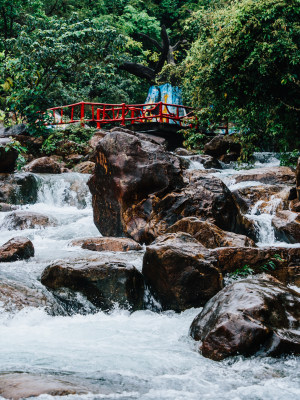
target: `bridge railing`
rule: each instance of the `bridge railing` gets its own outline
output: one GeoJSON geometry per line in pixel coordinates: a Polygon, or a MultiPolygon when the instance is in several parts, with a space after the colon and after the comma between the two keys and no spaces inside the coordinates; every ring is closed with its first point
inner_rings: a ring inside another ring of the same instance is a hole
{"type": "Polygon", "coordinates": [[[181,126],[188,125],[188,120],[193,117],[193,108],[185,106],[165,103],[161,102],[149,104],[136,104],[130,105],[124,104],[111,104],[84,102],[50,108],[46,111],[49,117],[46,125],[61,125],[79,123],[83,124],[89,122],[94,122],[99,130],[103,125],[116,122],[122,125],[138,123],[154,122],[179,124],[181,126]]]}

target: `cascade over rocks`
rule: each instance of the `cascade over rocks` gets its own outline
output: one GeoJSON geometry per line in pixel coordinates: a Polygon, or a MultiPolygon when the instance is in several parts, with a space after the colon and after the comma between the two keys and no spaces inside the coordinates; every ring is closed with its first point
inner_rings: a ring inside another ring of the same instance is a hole
{"type": "Polygon", "coordinates": [[[0,228],[11,230],[22,230],[27,229],[42,228],[48,226],[56,226],[56,221],[54,218],[35,212],[19,211],[15,211],[5,216],[1,225],[0,224],[0,228]]]}
{"type": "Polygon", "coordinates": [[[21,259],[27,259],[34,256],[34,248],[32,242],[28,239],[24,237],[14,237],[0,247],[0,262],[8,262],[15,261],[21,259]]]}
{"type": "Polygon", "coordinates": [[[198,307],[203,305],[222,288],[222,276],[220,272],[213,264],[214,259],[210,255],[208,250],[189,234],[178,232],[180,233],[168,234],[157,238],[146,250],[143,261],[143,273],[146,283],[159,301],[164,311],[170,309],[179,312],[191,307],[198,307]]]}
{"type": "Polygon", "coordinates": [[[60,174],[61,172],[61,168],[59,164],[50,157],[42,157],[36,159],[32,161],[24,167],[24,171],[36,173],[41,173],[60,174]]]}
{"type": "Polygon", "coordinates": [[[0,174],[0,201],[5,203],[12,204],[32,204],[36,202],[38,193],[38,184],[36,179],[33,174],[29,173],[18,173],[13,175],[5,174],[0,174]]]}
{"type": "Polygon", "coordinates": [[[178,221],[167,229],[167,233],[185,232],[191,235],[196,239],[203,245],[208,248],[225,247],[256,247],[255,242],[251,239],[246,236],[237,234],[230,232],[224,231],[213,224],[207,221],[200,220],[196,217],[185,217],[178,221]]]}
{"type": "Polygon", "coordinates": [[[137,251],[142,249],[141,245],[133,240],[128,238],[103,237],[96,237],[94,238],[78,239],[71,241],[71,246],[79,246],[85,249],[96,251],[109,251],[118,252],[137,251]]]}
{"type": "Polygon", "coordinates": [[[221,163],[216,158],[206,154],[200,154],[198,155],[194,155],[189,158],[190,160],[198,162],[202,164],[205,169],[222,169],[221,163]]]}
{"type": "Polygon", "coordinates": [[[249,356],[256,353],[269,356],[279,356],[283,354],[300,354],[300,294],[288,288],[273,278],[265,276],[240,281],[226,287],[210,300],[204,307],[202,311],[194,320],[190,328],[190,335],[196,340],[201,342],[199,349],[204,356],[218,361],[231,356],[240,355],[249,356]]]}
{"type": "Polygon", "coordinates": [[[150,243],[158,236],[165,233],[166,229],[182,218],[192,216],[207,220],[222,229],[239,233],[246,233],[243,218],[230,191],[220,179],[201,171],[190,172],[186,171],[184,180],[182,166],[180,158],[165,151],[161,146],[126,133],[115,131],[106,135],[98,144],[97,151],[95,172],[88,183],[93,196],[94,222],[102,235],[113,236],[129,236],[141,243],[150,243]]]}
{"type": "Polygon", "coordinates": [[[241,147],[240,143],[235,142],[233,137],[229,135],[220,135],[213,137],[210,142],[206,143],[203,150],[205,154],[215,157],[224,162],[227,163],[231,161],[236,161],[240,155],[241,147]]]}
{"type": "Polygon", "coordinates": [[[95,306],[105,311],[112,309],[117,302],[122,307],[128,308],[133,311],[138,310],[143,308],[144,285],[144,280],[142,275],[133,265],[116,262],[111,262],[89,261],[83,259],[71,262],[63,261],[55,263],[47,267],[42,274],[41,281],[45,286],[55,292],[62,288],[67,288],[73,291],[80,292],[95,306]]]}

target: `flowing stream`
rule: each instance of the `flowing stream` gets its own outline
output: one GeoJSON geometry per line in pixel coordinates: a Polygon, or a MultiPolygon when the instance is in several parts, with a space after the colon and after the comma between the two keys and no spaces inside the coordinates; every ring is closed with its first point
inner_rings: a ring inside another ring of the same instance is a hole
{"type": "MultiPolygon", "coordinates": [[[[27,307],[19,310],[0,303],[0,381],[5,374],[18,372],[57,377],[75,382],[88,388],[89,394],[62,396],[40,395],[40,399],[57,399],[186,400],[214,399],[247,400],[295,400],[300,398],[300,363],[298,358],[292,356],[278,359],[253,357],[248,359],[237,357],[220,362],[215,362],[203,357],[196,351],[197,344],[188,337],[189,325],[201,309],[191,309],[181,313],[167,312],[159,313],[149,310],[130,313],[117,307],[111,313],[93,312],[92,306],[83,298],[80,313],[67,312],[48,294],[39,281],[42,272],[47,265],[58,259],[70,260],[82,257],[100,257],[93,252],[68,245],[72,239],[100,235],[93,223],[91,199],[86,183],[88,176],[74,173],[37,176],[40,186],[37,204],[24,206],[20,209],[44,213],[56,219],[56,226],[18,231],[4,229],[0,230],[0,245],[15,236],[26,236],[32,240],[35,248],[35,256],[28,261],[21,261],[0,264],[0,281],[16,284],[37,290],[46,297],[45,304],[49,301],[55,303],[52,314],[47,311],[47,307],[39,308],[27,307]]],[[[249,213],[257,221],[260,231],[259,242],[270,244],[276,242],[267,219],[257,212],[259,205],[249,213]]],[[[141,270],[143,251],[124,253],[102,253],[100,258],[130,262],[141,270]]],[[[229,179],[237,171],[228,169],[215,173],[231,186],[236,184],[229,179]]],[[[7,213],[1,212],[0,224],[7,213]]]]}

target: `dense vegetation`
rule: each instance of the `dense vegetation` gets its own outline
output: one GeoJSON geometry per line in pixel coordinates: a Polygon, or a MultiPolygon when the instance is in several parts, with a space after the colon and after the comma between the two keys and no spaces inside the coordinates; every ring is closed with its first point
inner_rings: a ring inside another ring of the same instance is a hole
{"type": "MultiPolygon", "coordinates": [[[[293,150],[299,148],[300,134],[299,112],[300,108],[299,85],[300,0],[145,0],[80,0],[0,0],[0,111],[0,117],[10,123],[12,114],[16,120],[36,121],[36,112],[50,106],[76,102],[82,100],[108,102],[141,102],[146,98],[149,82],[132,75],[120,68],[125,61],[136,62],[151,67],[157,62],[159,55],[153,40],[160,41],[161,26],[166,24],[168,35],[173,43],[183,41],[174,53],[176,65],[165,65],[155,80],[160,83],[169,82],[184,87],[185,102],[198,110],[198,125],[206,129],[212,129],[215,124],[226,119],[232,122],[244,146],[244,156],[248,155],[257,147],[268,149],[293,150]]],[[[190,143],[195,143],[200,135],[191,130],[190,143]]]]}

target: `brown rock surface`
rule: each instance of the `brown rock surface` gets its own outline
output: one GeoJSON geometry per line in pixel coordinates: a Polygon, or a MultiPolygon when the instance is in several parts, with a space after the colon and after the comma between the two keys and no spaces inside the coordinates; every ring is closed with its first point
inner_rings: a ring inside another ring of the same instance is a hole
{"type": "Polygon", "coordinates": [[[300,354],[300,294],[288,288],[273,278],[263,278],[253,278],[240,281],[226,287],[210,300],[205,306],[202,311],[194,320],[190,329],[190,335],[196,340],[201,342],[199,348],[204,356],[216,360],[221,360],[227,357],[241,354],[247,357],[256,353],[271,356],[277,356],[291,353],[300,354]]]}
{"type": "Polygon", "coordinates": [[[208,248],[225,247],[256,247],[255,242],[251,239],[246,236],[237,234],[230,232],[224,231],[213,224],[207,221],[200,220],[196,217],[185,217],[178,221],[173,225],[167,229],[167,233],[185,232],[191,235],[195,238],[204,246],[208,248]]]}
{"type": "Polygon", "coordinates": [[[91,174],[94,172],[95,164],[94,162],[90,161],[85,161],[78,164],[74,167],[74,171],[77,172],[87,174],[91,174]]]}
{"type": "Polygon", "coordinates": [[[106,251],[121,252],[125,252],[135,250],[135,251],[143,249],[141,245],[133,240],[128,238],[103,237],[92,237],[94,238],[79,239],[73,240],[71,243],[72,246],[79,246],[85,249],[96,251],[106,251]]]}
{"type": "Polygon", "coordinates": [[[51,157],[42,157],[37,159],[36,159],[31,162],[24,167],[24,171],[28,172],[39,173],[60,174],[61,172],[61,168],[58,162],[54,161],[51,157]]]}
{"type": "Polygon", "coordinates": [[[22,259],[27,259],[34,256],[34,248],[32,242],[28,239],[24,237],[14,237],[0,247],[0,262],[10,262],[22,259]]]}
{"type": "Polygon", "coordinates": [[[77,260],[79,261],[69,263],[65,261],[55,263],[47,267],[42,274],[41,281],[46,287],[55,291],[64,288],[80,292],[87,297],[90,302],[101,309],[106,310],[112,309],[116,303],[123,307],[129,308],[133,310],[143,309],[144,281],[142,274],[132,265],[116,262],[88,262],[85,260],[77,260]]]}
{"type": "Polygon", "coordinates": [[[278,184],[293,185],[295,184],[295,173],[293,169],[289,167],[270,167],[254,169],[245,171],[241,174],[233,175],[232,178],[233,180],[234,178],[236,183],[248,181],[255,181],[260,182],[265,184],[276,185],[278,184]]]}
{"type": "Polygon", "coordinates": [[[233,137],[228,135],[220,135],[213,137],[210,142],[206,143],[203,150],[205,154],[219,158],[223,158],[222,161],[224,162],[228,162],[237,160],[239,156],[241,151],[241,147],[240,143],[235,142],[233,137]],[[230,159],[224,157],[226,154],[227,156],[230,152],[230,159]]]}
{"type": "Polygon", "coordinates": [[[171,309],[179,312],[191,307],[198,307],[203,305],[222,288],[222,276],[218,269],[213,266],[209,251],[191,236],[185,233],[166,234],[156,239],[151,245],[147,247],[143,262],[143,273],[145,280],[162,306],[164,310],[171,309]]]}
{"type": "Polygon", "coordinates": [[[282,239],[290,243],[300,243],[300,214],[290,211],[286,210],[284,211],[278,211],[272,220],[272,224],[275,229],[275,234],[278,239],[282,240],[282,239]]]}
{"type": "Polygon", "coordinates": [[[298,159],[296,171],[296,183],[297,197],[300,202],[300,156],[298,159]]]}
{"type": "Polygon", "coordinates": [[[49,217],[40,213],[35,212],[19,211],[15,211],[5,216],[1,225],[0,226],[1,228],[5,228],[9,230],[21,230],[28,229],[43,228],[47,226],[56,226],[56,221],[51,217],[49,217]]]}
{"type": "Polygon", "coordinates": [[[31,397],[36,397],[45,394],[53,396],[82,395],[93,391],[91,385],[83,384],[83,385],[72,380],[71,376],[61,377],[46,375],[37,375],[25,373],[6,373],[0,375],[0,395],[5,398],[15,400],[19,400],[31,397]]]}
{"type": "Polygon", "coordinates": [[[34,175],[30,173],[17,173],[15,174],[0,174],[0,201],[5,203],[14,204],[31,204],[37,202],[38,185],[37,181],[34,175]]]}

